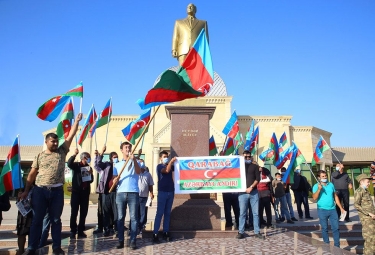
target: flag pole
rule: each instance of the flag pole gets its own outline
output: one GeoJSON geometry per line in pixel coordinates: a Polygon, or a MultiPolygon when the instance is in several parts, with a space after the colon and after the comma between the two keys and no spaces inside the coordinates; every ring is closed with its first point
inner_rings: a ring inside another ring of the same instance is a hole
{"type": "Polygon", "coordinates": [[[325,140],[322,136],[320,136],[322,140],[324,140],[326,144],[327,144],[335,158],[336,158],[339,164],[341,164],[340,160],[339,160],[335,154],[332,149],[325,140]]]}
{"type": "Polygon", "coordinates": [[[94,136],[95,144],[95,150],[97,150],[97,140],[96,131],[95,133],[95,138],[94,136]]]}
{"type": "MultiPolygon", "coordinates": [[[[150,120],[146,126],[143,130],[140,136],[140,137],[134,147],[131,153],[132,155],[135,152],[138,146],[138,145],[141,141],[146,132],[147,131],[150,124],[154,118],[160,107],[160,104],[156,109],[152,116],[151,116],[150,120]]],[[[128,157],[123,166],[121,170],[118,174],[117,178],[119,178],[123,172],[127,164],[130,159],[130,157],[128,157]]],[[[114,186],[113,184],[109,191],[110,193],[115,188],[115,184],[114,186]]]]}
{"type": "MultiPolygon", "coordinates": [[[[110,121],[110,114],[108,114],[108,121],[106,131],[105,141],[104,145],[106,146],[108,134],[108,130],[110,121]]],[[[112,96],[110,99],[110,110],[112,113],[112,96]]]]}
{"type": "Polygon", "coordinates": [[[18,156],[19,154],[18,158],[19,172],[19,178],[20,190],[22,187],[22,181],[21,166],[21,160],[20,145],[20,135],[18,134],[17,136],[18,140],[17,138],[18,142],[18,156]]]}
{"type": "Polygon", "coordinates": [[[142,137],[141,148],[140,149],[144,148],[143,147],[145,135],[142,137]]]}
{"type": "Polygon", "coordinates": [[[83,97],[81,97],[80,100],[80,106],[79,110],[80,108],[79,113],[82,113],[82,105],[83,97]]]}
{"type": "MultiPolygon", "coordinates": [[[[76,145],[77,150],[78,148],[78,140],[77,133],[79,132],[76,132],[75,137],[76,145]]],[[[74,99],[75,98],[71,97],[72,101],[73,111],[73,116],[74,114],[74,99]]]]}
{"type": "Polygon", "coordinates": [[[307,163],[305,159],[305,163],[304,161],[305,164],[309,169],[311,173],[315,179],[317,183],[319,183],[318,179],[316,177],[311,168],[307,163]]]}

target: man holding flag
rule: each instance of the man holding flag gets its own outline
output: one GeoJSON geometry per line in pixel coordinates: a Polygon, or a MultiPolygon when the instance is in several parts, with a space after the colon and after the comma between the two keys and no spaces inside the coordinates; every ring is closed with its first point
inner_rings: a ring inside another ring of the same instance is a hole
{"type": "Polygon", "coordinates": [[[32,197],[33,217],[29,238],[27,251],[23,254],[35,254],[37,248],[40,240],[40,234],[42,231],[42,223],[47,209],[48,209],[51,225],[51,231],[53,242],[52,246],[54,255],[62,255],[66,253],[61,248],[61,238],[62,226],[60,218],[63,210],[64,202],[64,193],[63,188],[66,156],[72,141],[78,129],[79,122],[82,118],[82,113],[79,112],[68,136],[63,144],[59,148],[58,143],[58,136],[53,133],[46,134],[45,142],[47,149],[37,155],[32,165],[32,168],[27,178],[25,190],[20,196],[21,200],[26,198],[34,182],[36,184],[33,189],[32,197]]]}

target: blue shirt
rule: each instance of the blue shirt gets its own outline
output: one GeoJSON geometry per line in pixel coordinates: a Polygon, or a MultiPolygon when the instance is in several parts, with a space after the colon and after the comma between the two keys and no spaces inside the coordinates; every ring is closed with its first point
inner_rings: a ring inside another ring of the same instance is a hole
{"type": "Polygon", "coordinates": [[[158,185],[158,191],[169,192],[174,192],[174,184],[172,176],[173,166],[172,167],[172,171],[171,171],[168,173],[163,173],[160,171],[168,166],[165,164],[158,164],[157,167],[158,185]]]}
{"type": "MultiPolygon", "coordinates": [[[[134,164],[133,160],[130,159],[120,177],[117,187],[117,192],[139,192],[138,182],[139,176],[135,171],[134,164]]],[[[125,163],[125,161],[124,160],[115,164],[113,171],[113,175],[116,177],[123,167],[125,163]]]]}
{"type": "MultiPolygon", "coordinates": [[[[322,185],[322,188],[319,195],[317,202],[317,207],[318,209],[331,210],[336,209],[336,206],[334,196],[335,191],[336,193],[334,186],[331,182],[328,182],[326,186],[322,185]]],[[[313,187],[312,192],[315,193],[318,189],[318,184],[315,184],[313,187]]]]}

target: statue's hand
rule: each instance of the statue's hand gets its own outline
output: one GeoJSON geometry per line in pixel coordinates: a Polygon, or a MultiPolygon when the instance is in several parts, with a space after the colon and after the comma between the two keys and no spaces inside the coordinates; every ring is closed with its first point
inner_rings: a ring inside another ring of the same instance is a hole
{"type": "Polygon", "coordinates": [[[176,50],[172,50],[172,55],[175,59],[176,58],[178,57],[177,52],[176,50]]]}

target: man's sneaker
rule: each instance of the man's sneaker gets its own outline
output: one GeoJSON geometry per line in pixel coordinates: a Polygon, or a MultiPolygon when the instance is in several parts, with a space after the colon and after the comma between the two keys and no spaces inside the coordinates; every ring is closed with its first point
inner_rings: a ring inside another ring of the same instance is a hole
{"type": "Polygon", "coordinates": [[[99,234],[103,233],[103,230],[101,229],[97,229],[93,231],[93,234],[99,234]]]}
{"type": "Polygon", "coordinates": [[[79,232],[78,234],[78,238],[87,238],[87,235],[83,232],[79,232]]]}
{"type": "Polygon", "coordinates": [[[36,254],[36,251],[35,250],[31,250],[27,249],[22,255],[32,255],[36,254]]]}
{"type": "Polygon", "coordinates": [[[106,237],[110,236],[110,232],[111,231],[107,230],[105,232],[104,230],[103,236],[106,237]]]}
{"type": "Polygon", "coordinates": [[[346,222],[352,222],[352,220],[348,218],[349,219],[345,219],[346,222]]]}
{"type": "Polygon", "coordinates": [[[119,241],[117,246],[116,247],[117,249],[121,249],[124,248],[124,241],[119,241]]]}
{"type": "Polygon", "coordinates": [[[287,223],[292,224],[294,224],[294,221],[290,220],[287,220],[287,223]]]}
{"type": "Polygon", "coordinates": [[[70,238],[73,239],[77,238],[76,237],[76,233],[75,232],[71,232],[70,234],[70,238]]]}
{"type": "Polygon", "coordinates": [[[309,220],[315,219],[313,217],[309,216],[308,217],[304,217],[309,220]]]}
{"type": "Polygon", "coordinates": [[[281,217],[280,220],[282,222],[286,221],[285,220],[285,217],[281,217]]]}
{"type": "Polygon", "coordinates": [[[60,248],[56,248],[58,249],[54,249],[52,254],[55,255],[65,255],[65,252],[60,248]]]}
{"type": "Polygon", "coordinates": [[[301,221],[303,218],[303,216],[300,215],[299,218],[301,221]]]}
{"type": "Polygon", "coordinates": [[[294,217],[292,217],[291,220],[294,221],[299,221],[294,217]]]}
{"type": "Polygon", "coordinates": [[[133,250],[137,249],[136,248],[136,243],[137,242],[134,241],[130,242],[130,248],[133,250]]]}
{"type": "Polygon", "coordinates": [[[167,242],[171,241],[171,238],[169,232],[164,232],[163,235],[163,239],[167,241],[167,242]]]}
{"type": "Polygon", "coordinates": [[[259,234],[255,234],[255,237],[260,239],[264,240],[265,238],[262,234],[258,233],[259,234]]]}
{"type": "Polygon", "coordinates": [[[153,243],[153,244],[160,243],[159,239],[157,234],[153,234],[153,241],[152,239],[153,243]]]}
{"type": "Polygon", "coordinates": [[[239,233],[236,235],[236,239],[241,239],[245,238],[244,234],[239,233]]]}

